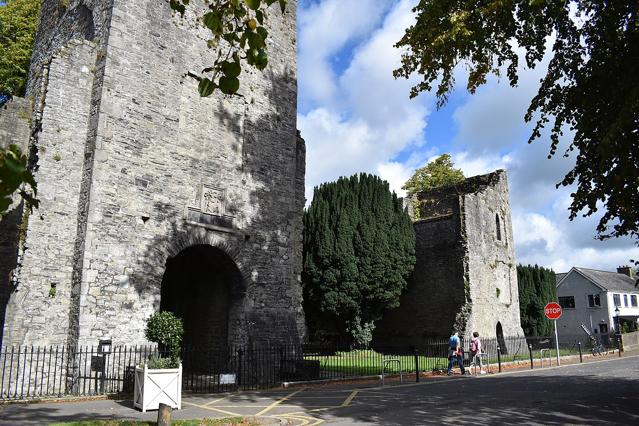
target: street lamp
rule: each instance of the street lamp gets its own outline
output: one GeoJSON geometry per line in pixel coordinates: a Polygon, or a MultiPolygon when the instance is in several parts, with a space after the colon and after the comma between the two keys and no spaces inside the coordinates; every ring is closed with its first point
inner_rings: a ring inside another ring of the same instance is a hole
{"type": "Polygon", "coordinates": [[[620,320],[619,316],[620,312],[619,306],[617,304],[615,308],[616,322],[616,335],[618,350],[619,357],[621,357],[621,335],[620,320]]]}

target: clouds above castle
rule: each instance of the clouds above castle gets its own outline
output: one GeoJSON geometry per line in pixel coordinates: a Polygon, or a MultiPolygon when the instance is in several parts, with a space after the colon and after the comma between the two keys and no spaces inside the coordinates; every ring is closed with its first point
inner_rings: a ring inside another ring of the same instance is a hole
{"type": "Polygon", "coordinates": [[[555,189],[555,185],[572,166],[575,159],[558,155],[549,160],[547,138],[527,145],[530,128],[523,119],[530,100],[536,92],[539,79],[545,74],[545,63],[531,71],[522,67],[518,88],[512,88],[505,82],[493,78],[473,96],[466,94],[464,69],[459,70],[456,89],[445,108],[436,111],[433,95],[426,93],[413,100],[408,99],[409,89],[415,81],[395,80],[391,71],[399,65],[400,52],[393,47],[413,19],[412,8],[418,0],[300,0],[298,8],[298,31],[299,101],[298,126],[307,142],[307,163],[306,198],[311,201],[313,187],[323,182],[362,171],[375,173],[388,180],[395,191],[402,194],[401,187],[414,170],[442,153],[451,153],[456,164],[469,176],[504,168],[508,170],[517,258],[520,263],[536,263],[553,268],[558,272],[567,270],[573,265],[611,270],[633,258],[639,258],[639,249],[628,238],[602,242],[593,239],[597,218],[579,218],[569,222],[567,208],[570,202],[570,188],[555,189]]]}

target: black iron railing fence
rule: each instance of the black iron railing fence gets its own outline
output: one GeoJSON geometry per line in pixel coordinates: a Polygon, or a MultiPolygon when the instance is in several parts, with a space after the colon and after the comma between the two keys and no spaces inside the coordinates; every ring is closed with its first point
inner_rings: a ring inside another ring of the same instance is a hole
{"type": "MultiPolygon", "coordinates": [[[[365,349],[354,349],[342,344],[316,343],[225,348],[216,350],[188,347],[182,349],[183,392],[219,392],[256,389],[276,386],[287,381],[294,381],[351,378],[384,374],[446,371],[448,364],[448,339],[428,339],[415,346],[376,346],[365,349]]],[[[132,392],[135,368],[151,358],[161,355],[156,346],[114,346],[109,353],[100,352],[97,347],[84,346],[77,348],[58,346],[21,346],[0,348],[0,400],[47,397],[80,396],[132,392]]],[[[528,361],[535,367],[543,364],[543,358],[556,357],[554,337],[508,337],[501,339],[482,339],[484,362],[490,364],[496,369],[497,365],[517,361],[528,361]]],[[[560,336],[560,356],[590,352],[592,347],[587,338],[560,336]]],[[[472,361],[469,355],[469,342],[461,342],[465,350],[464,362],[468,367],[472,361]]]]}

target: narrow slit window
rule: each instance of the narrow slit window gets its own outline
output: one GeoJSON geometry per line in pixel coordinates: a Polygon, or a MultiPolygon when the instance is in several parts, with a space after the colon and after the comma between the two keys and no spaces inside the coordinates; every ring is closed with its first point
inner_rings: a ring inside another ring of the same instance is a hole
{"type": "Polygon", "coordinates": [[[501,232],[500,219],[498,214],[497,213],[495,218],[496,228],[496,234],[497,240],[501,240],[501,232]]]}

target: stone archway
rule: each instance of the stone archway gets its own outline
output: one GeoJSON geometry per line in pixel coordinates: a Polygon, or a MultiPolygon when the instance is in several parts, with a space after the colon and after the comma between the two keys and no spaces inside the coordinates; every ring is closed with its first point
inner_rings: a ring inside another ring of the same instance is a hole
{"type": "Polygon", "coordinates": [[[199,367],[203,367],[202,363],[207,363],[214,358],[223,358],[228,351],[231,334],[229,319],[241,303],[243,291],[243,277],[234,260],[222,249],[206,244],[196,244],[186,248],[167,260],[165,273],[162,280],[160,310],[173,312],[184,321],[184,346],[191,355],[185,354],[199,367]]]}

